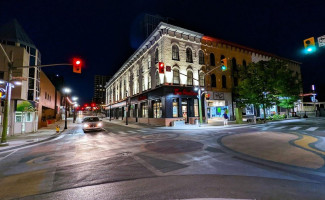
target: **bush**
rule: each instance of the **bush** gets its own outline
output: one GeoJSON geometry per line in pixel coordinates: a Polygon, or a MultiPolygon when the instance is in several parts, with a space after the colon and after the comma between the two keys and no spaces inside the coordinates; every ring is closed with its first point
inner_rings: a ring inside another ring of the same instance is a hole
{"type": "Polygon", "coordinates": [[[267,117],[267,120],[282,120],[286,118],[286,115],[282,114],[284,115],[278,115],[277,114],[267,117]]]}

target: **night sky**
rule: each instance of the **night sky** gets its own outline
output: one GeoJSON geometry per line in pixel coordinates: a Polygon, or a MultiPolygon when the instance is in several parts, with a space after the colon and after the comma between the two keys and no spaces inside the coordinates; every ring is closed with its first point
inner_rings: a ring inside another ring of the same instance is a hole
{"type": "Polygon", "coordinates": [[[67,62],[74,56],[81,56],[85,61],[85,66],[81,75],[72,73],[72,68],[67,66],[43,69],[47,73],[54,73],[64,76],[66,83],[73,89],[73,94],[80,97],[80,103],[89,102],[93,95],[93,83],[95,74],[104,75],[113,75],[136,49],[142,43],[143,38],[139,37],[139,22],[142,16],[146,13],[170,18],[173,24],[214,37],[220,38],[289,58],[303,63],[302,70],[305,92],[309,92],[310,85],[315,84],[319,94],[325,93],[325,47],[318,49],[316,53],[309,55],[302,55],[303,40],[312,36],[317,37],[325,35],[325,1],[297,1],[261,1],[233,1],[229,0],[217,1],[207,1],[203,0],[197,1],[174,0],[154,1],[136,1],[58,0],[0,0],[0,26],[15,18],[20,23],[42,54],[42,64],[59,63],[67,62]]]}

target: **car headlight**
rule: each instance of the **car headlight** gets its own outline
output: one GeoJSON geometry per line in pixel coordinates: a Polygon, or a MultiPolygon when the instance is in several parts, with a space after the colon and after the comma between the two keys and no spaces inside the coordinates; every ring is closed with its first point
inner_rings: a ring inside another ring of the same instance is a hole
{"type": "Polygon", "coordinates": [[[84,124],[84,126],[83,124],[84,128],[88,128],[89,126],[89,124],[84,124]]]}
{"type": "Polygon", "coordinates": [[[101,127],[102,125],[101,121],[100,123],[97,124],[98,127],[101,127]]]}

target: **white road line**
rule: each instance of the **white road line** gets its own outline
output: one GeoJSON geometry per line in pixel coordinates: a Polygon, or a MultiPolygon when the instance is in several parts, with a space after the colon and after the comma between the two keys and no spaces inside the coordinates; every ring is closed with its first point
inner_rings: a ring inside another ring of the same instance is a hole
{"type": "Polygon", "coordinates": [[[14,151],[5,156],[1,158],[0,157],[0,161],[8,157],[17,151],[19,150],[14,150],[14,151]]]}
{"type": "Polygon", "coordinates": [[[137,130],[140,132],[147,132],[149,131],[141,130],[137,130]]]}
{"type": "Polygon", "coordinates": [[[314,131],[320,127],[311,127],[307,129],[305,130],[307,131],[314,131]]]}
{"type": "Polygon", "coordinates": [[[286,127],[287,126],[282,126],[274,128],[275,129],[282,129],[286,127]]]}
{"type": "Polygon", "coordinates": [[[292,130],[297,130],[301,128],[302,127],[297,126],[289,129],[292,130]]]}
{"type": "Polygon", "coordinates": [[[120,131],[117,133],[122,134],[128,134],[126,132],[120,131]]]}

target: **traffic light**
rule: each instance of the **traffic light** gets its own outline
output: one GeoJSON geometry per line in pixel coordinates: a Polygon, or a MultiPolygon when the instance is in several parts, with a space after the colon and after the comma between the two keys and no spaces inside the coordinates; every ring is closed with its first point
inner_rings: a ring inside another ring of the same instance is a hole
{"type": "Polygon", "coordinates": [[[221,65],[222,63],[221,69],[222,71],[226,71],[227,69],[227,58],[225,58],[221,60],[221,65]]]}
{"type": "Polygon", "coordinates": [[[160,62],[158,63],[159,67],[159,73],[163,74],[164,72],[164,63],[162,62],[160,62]]]}
{"type": "Polygon", "coordinates": [[[311,53],[315,51],[316,49],[314,37],[309,37],[311,38],[306,39],[302,42],[304,42],[305,53],[311,53]]]}
{"type": "Polygon", "coordinates": [[[80,59],[76,58],[74,58],[73,61],[73,72],[76,73],[81,73],[82,63],[82,61],[80,59]]]}

